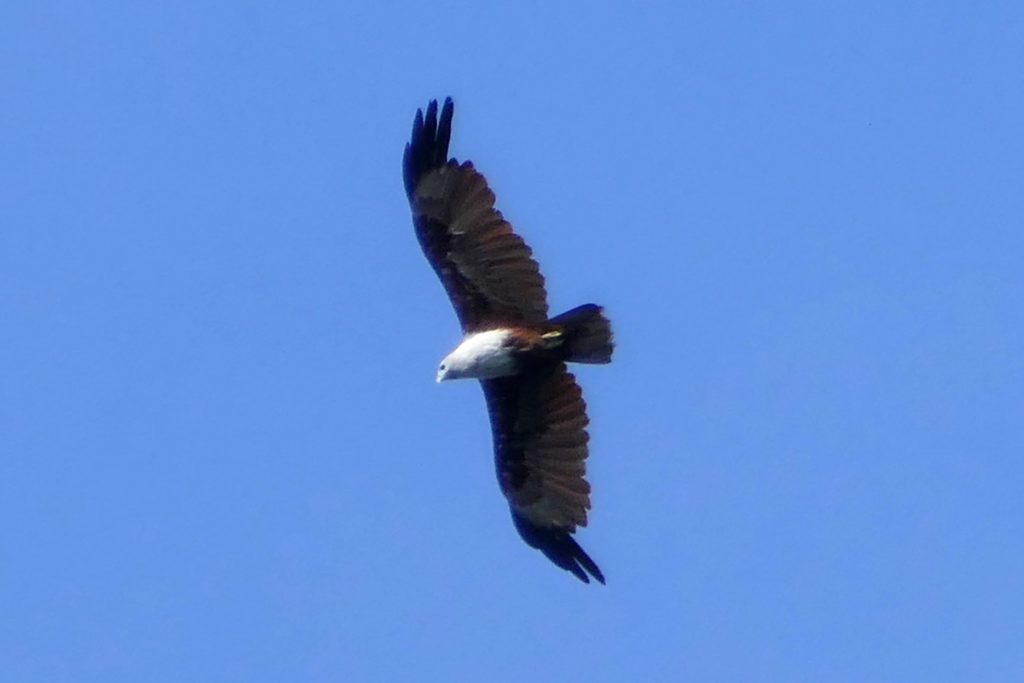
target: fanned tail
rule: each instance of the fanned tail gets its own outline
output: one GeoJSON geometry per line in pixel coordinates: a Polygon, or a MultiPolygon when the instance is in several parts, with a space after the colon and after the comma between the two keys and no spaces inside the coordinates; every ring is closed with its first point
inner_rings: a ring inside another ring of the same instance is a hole
{"type": "Polygon", "coordinates": [[[604,316],[602,307],[595,304],[584,304],[552,318],[549,322],[565,335],[566,361],[593,364],[605,364],[610,362],[614,348],[610,321],[604,316]]]}

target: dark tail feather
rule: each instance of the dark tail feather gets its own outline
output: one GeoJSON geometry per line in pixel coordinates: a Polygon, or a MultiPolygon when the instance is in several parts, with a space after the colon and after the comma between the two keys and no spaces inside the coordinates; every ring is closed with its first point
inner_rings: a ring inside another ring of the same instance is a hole
{"type": "Polygon", "coordinates": [[[566,360],[581,363],[603,364],[610,362],[614,347],[610,322],[603,314],[603,308],[594,304],[584,304],[550,319],[550,324],[560,327],[566,339],[567,356],[566,360]]]}
{"type": "Polygon", "coordinates": [[[589,574],[602,584],[605,584],[605,577],[596,564],[567,531],[558,529],[550,529],[538,526],[512,511],[512,516],[516,529],[527,544],[539,550],[559,567],[574,574],[577,578],[585,583],[590,583],[589,574]]]}

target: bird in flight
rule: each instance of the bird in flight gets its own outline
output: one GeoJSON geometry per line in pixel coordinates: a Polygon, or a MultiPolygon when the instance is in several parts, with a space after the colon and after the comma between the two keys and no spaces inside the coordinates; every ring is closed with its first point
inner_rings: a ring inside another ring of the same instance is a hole
{"type": "Polygon", "coordinates": [[[585,477],[588,442],[586,405],[579,386],[565,363],[609,364],[613,350],[611,327],[600,306],[588,303],[549,319],[544,280],[529,248],[494,206],[495,196],[473,164],[448,158],[454,106],[448,97],[439,114],[437,101],[431,101],[425,113],[418,109],[403,160],[404,181],[418,241],[449,296],[462,328],[464,339],[440,364],[436,380],[476,378],[482,385],[491,424],[497,477],[502,492],[508,501],[514,526],[527,544],[541,551],[555,564],[588,584],[591,576],[603,584],[605,580],[600,568],[572,537],[577,528],[587,524],[590,487],[585,477]]]}

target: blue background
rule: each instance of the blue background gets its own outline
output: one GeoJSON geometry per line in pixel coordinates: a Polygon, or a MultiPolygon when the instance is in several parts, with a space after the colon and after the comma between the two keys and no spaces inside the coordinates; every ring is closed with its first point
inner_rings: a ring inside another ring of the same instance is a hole
{"type": "Polygon", "coordinates": [[[4,3],[0,24],[0,666],[8,681],[630,681],[1024,681],[1024,316],[1024,12],[1019,3],[765,2],[602,4],[365,3],[4,3]],[[483,398],[474,382],[434,385],[435,364],[460,340],[455,315],[413,237],[399,163],[415,109],[449,93],[457,100],[453,154],[476,161],[498,192],[499,206],[537,252],[556,312],[589,300],[606,304],[620,343],[613,365],[578,370],[592,411],[592,523],[578,537],[608,575],[608,587],[582,585],[519,541],[495,482],[483,398]]]}

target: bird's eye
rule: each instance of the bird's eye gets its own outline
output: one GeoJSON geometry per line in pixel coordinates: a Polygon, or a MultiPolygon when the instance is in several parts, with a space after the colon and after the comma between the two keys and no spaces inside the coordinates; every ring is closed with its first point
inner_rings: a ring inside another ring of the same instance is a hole
{"type": "Polygon", "coordinates": [[[440,370],[444,371],[445,369],[446,371],[446,366],[443,362],[440,366],[440,370]]]}

